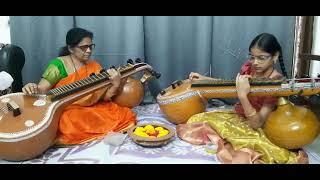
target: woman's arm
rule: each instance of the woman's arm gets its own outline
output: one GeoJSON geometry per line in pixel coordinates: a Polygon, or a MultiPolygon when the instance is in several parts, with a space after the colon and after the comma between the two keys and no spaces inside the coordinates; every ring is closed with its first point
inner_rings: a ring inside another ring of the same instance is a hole
{"type": "Polygon", "coordinates": [[[25,93],[30,95],[33,94],[44,94],[48,91],[57,83],[63,78],[64,78],[62,71],[63,68],[64,70],[61,60],[57,59],[55,59],[51,61],[42,75],[42,77],[39,83],[37,84],[33,83],[29,83],[24,86],[22,90],[25,93]]]}
{"type": "Polygon", "coordinates": [[[103,99],[106,101],[111,101],[111,98],[116,95],[119,88],[119,86],[115,86],[113,85],[108,88],[107,89],[103,99]]]}
{"type": "Polygon", "coordinates": [[[119,88],[121,83],[121,77],[119,71],[116,70],[112,68],[113,69],[108,69],[107,72],[110,76],[110,78],[111,86],[108,88],[107,89],[103,99],[106,101],[110,101],[113,96],[117,94],[119,88]]]}
{"type": "Polygon", "coordinates": [[[38,84],[34,83],[29,83],[25,85],[22,89],[22,93],[23,91],[24,93],[29,95],[36,94],[44,94],[51,89],[52,85],[45,79],[42,78],[38,84]]]}

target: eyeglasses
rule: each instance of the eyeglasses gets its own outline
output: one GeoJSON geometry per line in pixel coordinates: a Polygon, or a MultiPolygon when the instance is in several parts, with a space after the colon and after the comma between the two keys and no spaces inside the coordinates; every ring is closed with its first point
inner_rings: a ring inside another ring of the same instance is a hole
{"type": "Polygon", "coordinates": [[[92,45],[87,45],[77,46],[75,46],[79,48],[84,52],[86,52],[89,47],[91,51],[95,48],[95,44],[90,44],[92,45]]]}
{"type": "Polygon", "coordinates": [[[258,63],[261,64],[271,59],[273,57],[271,55],[267,56],[264,55],[256,56],[249,54],[248,57],[249,60],[253,62],[254,62],[256,59],[258,63]]]}

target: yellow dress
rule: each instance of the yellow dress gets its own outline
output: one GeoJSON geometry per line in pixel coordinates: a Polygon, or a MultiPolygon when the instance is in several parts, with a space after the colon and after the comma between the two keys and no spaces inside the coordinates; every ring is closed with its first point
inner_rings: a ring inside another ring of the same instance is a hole
{"type": "Polygon", "coordinates": [[[208,112],[197,114],[193,116],[188,120],[187,124],[191,123],[200,122],[208,122],[211,127],[224,139],[229,142],[230,142],[234,149],[237,150],[244,148],[249,148],[261,154],[261,160],[265,163],[278,163],[282,164],[287,163],[289,164],[298,163],[298,155],[286,149],[278,147],[269,141],[261,128],[256,131],[247,125],[240,116],[238,116],[234,111],[228,110],[230,111],[218,111],[208,112]]]}

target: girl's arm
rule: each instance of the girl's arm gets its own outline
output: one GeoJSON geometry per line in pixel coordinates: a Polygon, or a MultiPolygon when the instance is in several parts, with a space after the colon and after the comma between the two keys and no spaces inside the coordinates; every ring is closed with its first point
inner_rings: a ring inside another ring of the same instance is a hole
{"type": "Polygon", "coordinates": [[[248,98],[248,95],[250,91],[250,86],[248,78],[252,77],[249,75],[239,75],[238,73],[236,80],[236,84],[238,97],[244,110],[245,115],[247,122],[252,128],[257,129],[263,126],[264,123],[268,116],[272,111],[273,107],[269,105],[263,105],[263,106],[259,112],[256,112],[255,108],[252,106],[248,98]]]}
{"type": "Polygon", "coordinates": [[[263,105],[259,112],[256,112],[255,108],[253,108],[247,96],[241,95],[240,94],[239,99],[244,110],[245,115],[246,117],[246,121],[249,125],[251,127],[254,129],[258,129],[258,128],[262,127],[268,116],[272,111],[273,109],[271,106],[267,105],[263,105]]]}

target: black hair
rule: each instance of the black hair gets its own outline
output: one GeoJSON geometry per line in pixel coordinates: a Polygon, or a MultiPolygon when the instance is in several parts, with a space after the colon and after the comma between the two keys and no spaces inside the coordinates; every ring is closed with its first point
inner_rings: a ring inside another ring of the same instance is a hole
{"type": "Polygon", "coordinates": [[[287,74],[283,60],[282,48],[281,47],[277,39],[274,35],[267,33],[263,33],[254,38],[249,47],[249,51],[254,47],[256,47],[274,56],[277,53],[275,52],[279,52],[279,61],[282,73],[286,78],[288,77],[287,74]]]}
{"type": "Polygon", "coordinates": [[[87,30],[80,28],[73,28],[69,30],[66,36],[66,46],[62,47],[59,53],[59,56],[66,56],[71,54],[68,47],[72,48],[78,45],[83,39],[84,38],[89,37],[87,38],[93,39],[93,33],[87,30]]]}

